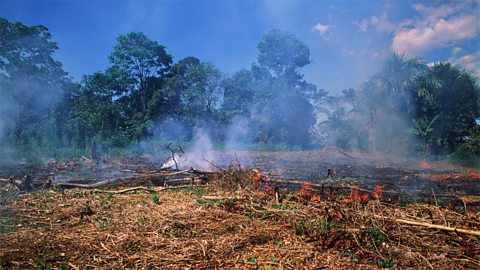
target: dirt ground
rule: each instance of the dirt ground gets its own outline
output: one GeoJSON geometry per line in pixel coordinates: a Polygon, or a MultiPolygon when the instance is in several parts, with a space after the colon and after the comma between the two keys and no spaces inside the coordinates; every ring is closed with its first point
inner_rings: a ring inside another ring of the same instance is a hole
{"type": "Polygon", "coordinates": [[[229,171],[213,179],[206,185],[190,185],[174,188],[149,187],[150,191],[141,189],[123,193],[112,191],[72,189],[67,190],[53,189],[20,194],[5,199],[0,206],[0,266],[4,269],[269,269],[372,269],[388,268],[405,269],[411,268],[428,269],[480,269],[480,236],[399,223],[396,218],[478,232],[480,228],[480,213],[470,210],[464,212],[454,211],[446,207],[420,204],[403,205],[384,201],[380,199],[356,200],[352,194],[347,197],[325,193],[317,193],[307,184],[299,191],[281,190],[280,203],[267,183],[251,183],[251,171],[229,171]]]}

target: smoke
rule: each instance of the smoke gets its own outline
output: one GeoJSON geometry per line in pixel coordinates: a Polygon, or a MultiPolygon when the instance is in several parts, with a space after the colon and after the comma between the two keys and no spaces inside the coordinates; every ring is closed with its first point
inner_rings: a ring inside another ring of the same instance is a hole
{"type": "Polygon", "coordinates": [[[16,109],[15,102],[11,96],[7,95],[7,90],[4,86],[0,85],[0,145],[3,145],[7,135],[12,127],[14,126],[14,116],[17,110],[16,109]]]}
{"type": "Polygon", "coordinates": [[[246,144],[254,143],[253,133],[250,129],[251,125],[251,118],[244,116],[235,116],[232,120],[229,126],[228,125],[225,132],[225,136],[224,149],[227,151],[244,150],[246,144]]]}
{"type": "Polygon", "coordinates": [[[22,160],[33,158],[45,159],[37,150],[41,148],[43,143],[52,143],[54,136],[51,136],[55,130],[48,125],[50,113],[55,107],[61,94],[61,85],[46,83],[37,77],[42,75],[31,74],[31,76],[22,79],[8,78],[3,81],[0,86],[0,163],[12,163],[15,159],[22,160]],[[18,141],[24,149],[20,149],[16,146],[18,141]],[[28,147],[36,149],[26,149],[25,146],[27,142],[28,147]]]}

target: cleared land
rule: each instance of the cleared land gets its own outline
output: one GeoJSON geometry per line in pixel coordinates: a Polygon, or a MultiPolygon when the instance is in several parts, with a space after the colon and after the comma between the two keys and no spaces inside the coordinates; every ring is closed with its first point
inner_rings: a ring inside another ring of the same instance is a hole
{"type": "MultiPolygon", "coordinates": [[[[182,183],[182,187],[168,188],[150,183],[173,180],[159,175],[173,172],[156,170],[144,160],[133,158],[109,163],[117,172],[123,170],[126,175],[102,175],[102,179],[118,178],[129,179],[128,184],[120,181],[107,189],[52,188],[20,193],[8,182],[2,183],[2,195],[0,205],[0,266],[6,269],[111,269],[176,269],[180,268],[205,269],[320,269],[385,268],[478,269],[480,265],[480,215],[474,203],[466,202],[460,207],[453,208],[438,199],[428,204],[394,200],[383,187],[365,188],[360,182],[358,187],[348,182],[343,186],[338,182],[322,182],[307,184],[279,182],[274,176],[233,165],[230,169],[206,174],[193,174],[201,180],[194,185],[182,183]],[[144,189],[126,190],[139,184],[139,178],[144,189]],[[274,196],[277,189],[281,197],[274,196]]],[[[83,183],[91,183],[79,174],[88,172],[83,162],[60,163],[33,170],[38,175],[33,182],[40,181],[41,175],[53,177],[59,173],[83,183]],[[52,166],[58,169],[52,176],[52,166]]],[[[432,182],[457,181],[474,184],[478,181],[468,168],[464,171],[438,172],[428,167],[421,177],[428,179],[430,174],[438,176],[432,182]],[[454,175],[453,179],[443,179],[439,175],[454,175]]]]}

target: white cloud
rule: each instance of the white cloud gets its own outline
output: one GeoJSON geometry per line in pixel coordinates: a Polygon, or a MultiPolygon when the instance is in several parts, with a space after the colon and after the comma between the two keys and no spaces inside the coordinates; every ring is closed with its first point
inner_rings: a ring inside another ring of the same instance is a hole
{"type": "Polygon", "coordinates": [[[326,25],[319,23],[318,23],[314,25],[313,29],[316,31],[320,32],[321,35],[323,35],[328,31],[334,27],[331,25],[326,25]]]}
{"type": "Polygon", "coordinates": [[[444,18],[457,12],[463,9],[464,7],[462,4],[454,6],[450,6],[445,4],[437,7],[429,7],[422,4],[416,4],[412,6],[414,7],[413,8],[424,16],[425,16],[428,21],[433,22],[441,18],[444,18]]]}
{"type": "Polygon", "coordinates": [[[374,16],[373,15],[370,19],[370,24],[375,27],[377,31],[381,32],[382,31],[386,31],[388,32],[396,30],[397,27],[392,23],[388,21],[388,14],[385,10],[380,17],[374,16]]]}
{"type": "Polygon", "coordinates": [[[416,24],[415,28],[403,28],[396,31],[392,43],[391,47],[392,51],[405,52],[410,56],[418,56],[431,49],[440,47],[452,44],[456,41],[472,38],[477,34],[478,26],[478,21],[474,15],[464,16],[459,16],[461,15],[449,19],[439,18],[434,21],[428,22],[422,21],[416,24]]]}
{"type": "Polygon", "coordinates": [[[368,19],[365,18],[363,19],[359,22],[354,22],[352,23],[358,27],[358,31],[363,32],[367,31],[368,29],[369,23],[368,19]]]}
{"type": "MultiPolygon", "coordinates": [[[[358,31],[367,31],[370,27],[374,28],[377,32],[385,32],[393,34],[392,42],[390,48],[392,51],[401,52],[405,52],[409,57],[420,56],[431,50],[448,46],[456,46],[460,41],[464,41],[478,37],[480,30],[480,21],[478,18],[479,4],[474,1],[453,2],[436,6],[427,6],[423,4],[417,4],[413,5],[413,9],[421,15],[413,19],[409,18],[403,20],[395,23],[389,19],[389,13],[392,9],[386,7],[380,16],[373,16],[354,23],[358,28],[358,31]]],[[[452,54],[458,54],[462,49],[452,49],[452,54]]]]}
{"type": "Polygon", "coordinates": [[[452,54],[457,54],[461,52],[462,50],[462,48],[460,47],[456,47],[452,48],[452,54]]]}

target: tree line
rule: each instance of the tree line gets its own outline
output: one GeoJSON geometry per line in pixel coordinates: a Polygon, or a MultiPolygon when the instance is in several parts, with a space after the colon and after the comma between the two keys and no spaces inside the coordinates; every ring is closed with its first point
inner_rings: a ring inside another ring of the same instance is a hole
{"type": "Polygon", "coordinates": [[[480,155],[480,127],[475,121],[480,117],[480,90],[474,75],[449,63],[439,63],[429,67],[420,59],[408,59],[402,54],[394,54],[386,60],[379,73],[373,76],[356,89],[344,90],[342,94],[334,96],[304,79],[301,68],[311,63],[309,48],[289,32],[273,30],[265,34],[259,42],[257,61],[247,68],[227,76],[212,64],[191,56],[175,62],[165,47],[140,32],[133,32],[119,36],[108,58],[109,66],[106,70],[84,75],[80,82],[75,82],[52,55],[58,48],[47,28],[43,26],[30,26],[0,18],[0,136],[1,154],[24,155],[29,152],[54,148],[56,153],[72,149],[88,149],[93,141],[101,142],[110,147],[126,147],[162,132],[167,137],[173,134],[187,141],[193,138],[195,128],[206,128],[215,142],[225,142],[234,133],[241,130],[242,135],[234,138],[240,142],[255,144],[281,144],[303,148],[334,146],[346,149],[389,152],[396,151],[404,145],[416,153],[441,155],[459,152],[480,155]],[[171,121],[182,127],[173,130],[161,125],[154,129],[156,123],[165,123],[171,121]]]}

